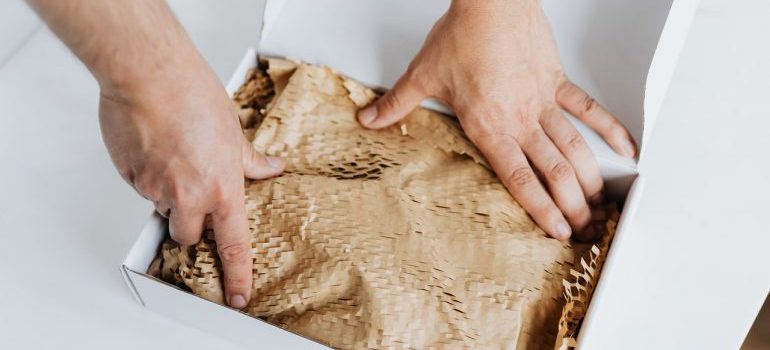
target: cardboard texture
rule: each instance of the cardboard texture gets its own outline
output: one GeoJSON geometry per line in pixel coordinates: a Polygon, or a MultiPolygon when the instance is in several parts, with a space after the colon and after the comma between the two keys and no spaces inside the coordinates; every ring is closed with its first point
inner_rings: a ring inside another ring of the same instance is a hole
{"type": "MultiPolygon", "coordinates": [[[[562,242],[547,237],[508,193],[453,117],[418,107],[399,124],[382,130],[364,130],[356,121],[355,112],[377,96],[369,89],[326,68],[270,58],[268,76],[259,69],[249,71],[246,82],[233,96],[244,131],[258,151],[287,159],[287,170],[280,178],[246,183],[246,200],[254,257],[253,298],[244,311],[275,325],[336,348],[351,349],[477,348],[498,349],[566,349],[576,346],[576,336],[612,238],[619,215],[612,208],[594,213],[594,224],[604,226],[607,233],[598,245],[562,242]]],[[[207,231],[199,245],[182,247],[166,239],[159,256],[151,265],[148,273],[217,303],[224,304],[220,265],[212,231],[207,231]]]]}

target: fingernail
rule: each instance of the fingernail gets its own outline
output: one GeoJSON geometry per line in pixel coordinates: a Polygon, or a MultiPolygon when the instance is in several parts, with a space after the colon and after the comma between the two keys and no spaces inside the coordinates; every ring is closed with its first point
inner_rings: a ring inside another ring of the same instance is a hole
{"type": "Polygon", "coordinates": [[[228,304],[232,307],[238,309],[244,308],[246,306],[246,302],[245,299],[242,295],[236,294],[235,295],[231,295],[229,298],[228,304]]]}
{"type": "Polygon", "coordinates": [[[282,158],[278,157],[268,156],[267,158],[267,162],[269,166],[275,169],[282,169],[284,166],[284,161],[282,158]]]}
{"type": "Polygon", "coordinates": [[[596,206],[602,204],[604,201],[604,195],[603,191],[599,191],[599,192],[593,195],[589,200],[590,204],[594,206],[596,206]]]}
{"type": "Polygon", "coordinates": [[[556,224],[555,228],[555,232],[558,237],[556,238],[561,239],[566,239],[570,237],[571,233],[571,229],[569,225],[565,222],[561,222],[556,224]]]}
{"type": "Polygon", "coordinates": [[[358,112],[359,113],[358,118],[361,123],[366,126],[370,125],[376,118],[377,116],[377,111],[378,113],[375,103],[358,112]]]}
{"type": "Polygon", "coordinates": [[[624,151],[626,157],[632,158],[634,157],[636,152],[636,148],[634,144],[629,140],[625,139],[622,143],[622,147],[624,151]]]}

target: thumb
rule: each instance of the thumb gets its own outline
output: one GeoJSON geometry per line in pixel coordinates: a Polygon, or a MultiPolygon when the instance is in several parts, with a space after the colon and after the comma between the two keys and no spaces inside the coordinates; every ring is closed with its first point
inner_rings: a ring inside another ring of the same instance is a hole
{"type": "Polygon", "coordinates": [[[426,97],[419,85],[415,83],[409,72],[407,72],[396,82],[395,86],[384,95],[374,102],[365,108],[359,111],[357,116],[358,120],[364,127],[374,129],[383,128],[391,125],[402,119],[409,113],[426,97]]]}
{"type": "Polygon", "coordinates": [[[266,156],[256,151],[248,140],[244,136],[242,153],[243,161],[243,168],[245,177],[252,179],[263,179],[279,175],[283,172],[285,165],[284,160],[279,157],[266,156]]]}

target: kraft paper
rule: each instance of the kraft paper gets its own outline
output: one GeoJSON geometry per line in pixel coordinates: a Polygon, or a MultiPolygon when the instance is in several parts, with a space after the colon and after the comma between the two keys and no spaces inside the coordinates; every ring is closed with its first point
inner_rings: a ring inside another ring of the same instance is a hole
{"type": "MultiPolygon", "coordinates": [[[[419,107],[401,122],[384,130],[366,130],[356,122],[356,111],[377,97],[373,91],[326,68],[271,58],[262,62],[263,68],[252,70],[233,100],[245,133],[257,151],[286,159],[286,173],[274,179],[247,182],[245,199],[254,254],[252,299],[243,312],[338,349],[571,349],[613,235],[618,213],[612,207],[594,214],[595,222],[604,222],[607,232],[597,245],[558,241],[547,236],[509,194],[453,118],[419,107]]],[[[224,304],[220,264],[212,231],[207,229],[201,242],[193,246],[180,246],[167,239],[149,273],[214,302],[224,304]]]]}

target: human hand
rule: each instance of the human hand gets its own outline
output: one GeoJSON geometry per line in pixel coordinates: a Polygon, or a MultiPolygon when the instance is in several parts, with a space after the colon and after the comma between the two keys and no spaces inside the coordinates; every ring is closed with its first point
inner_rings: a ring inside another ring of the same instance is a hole
{"type": "Polygon", "coordinates": [[[223,280],[227,304],[236,308],[245,308],[250,298],[252,283],[252,254],[244,202],[244,175],[253,179],[262,179],[280,174],[285,166],[282,159],[257,153],[243,135],[232,104],[212,70],[194,50],[182,50],[160,67],[154,67],[150,75],[125,76],[119,87],[102,84],[99,112],[102,134],[111,157],[121,175],[139,194],[155,203],[157,211],[168,218],[171,238],[183,245],[192,245],[200,241],[205,225],[213,228],[218,251],[224,272],[223,280]]]}
{"type": "Polygon", "coordinates": [[[554,238],[568,239],[574,230],[578,239],[592,240],[602,231],[590,226],[591,214],[588,203],[601,203],[603,195],[603,181],[595,158],[583,138],[563,114],[563,108],[595,130],[622,156],[635,157],[636,146],[630,134],[621,123],[580,88],[568,80],[561,65],[551,30],[537,0],[454,0],[447,13],[434,25],[423,46],[405,73],[390,91],[358,114],[361,124],[369,128],[381,128],[394,124],[405,116],[426,97],[436,98],[451,107],[456,113],[466,133],[484,155],[513,197],[526,209],[541,228],[554,238]],[[542,174],[546,188],[537,179],[542,174]]]}

